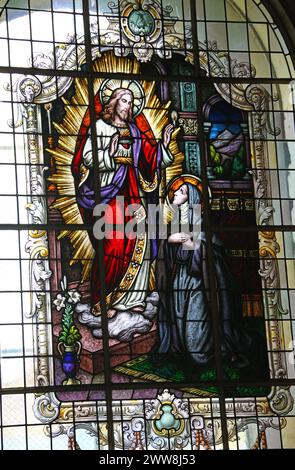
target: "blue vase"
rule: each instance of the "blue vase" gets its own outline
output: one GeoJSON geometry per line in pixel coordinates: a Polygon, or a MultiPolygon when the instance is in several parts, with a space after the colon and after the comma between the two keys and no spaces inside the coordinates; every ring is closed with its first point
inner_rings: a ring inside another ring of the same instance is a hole
{"type": "Polygon", "coordinates": [[[58,345],[58,350],[62,358],[62,369],[66,375],[67,379],[63,381],[63,385],[72,385],[79,384],[82,382],[76,378],[76,374],[79,367],[79,357],[81,349],[81,343],[77,342],[73,345],[66,345],[60,342],[58,345]],[[62,348],[63,345],[63,350],[62,348]]]}

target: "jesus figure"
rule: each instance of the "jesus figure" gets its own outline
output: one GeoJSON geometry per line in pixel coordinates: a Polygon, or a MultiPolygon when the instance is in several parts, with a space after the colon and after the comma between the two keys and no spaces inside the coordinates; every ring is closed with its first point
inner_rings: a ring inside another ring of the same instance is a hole
{"type": "MultiPolygon", "coordinates": [[[[121,224],[125,227],[131,216],[125,214],[125,208],[131,204],[139,204],[144,214],[149,203],[157,203],[159,182],[161,178],[161,169],[173,163],[173,158],[168,148],[174,127],[170,123],[164,128],[162,140],[156,144],[146,119],[141,113],[135,122],[135,97],[133,91],[127,88],[117,88],[112,93],[109,99],[102,103],[102,111],[96,125],[98,155],[93,155],[90,135],[87,139],[83,149],[81,165],[88,169],[88,176],[78,187],[78,203],[82,214],[90,213],[95,205],[93,186],[93,178],[98,177],[93,174],[93,158],[97,158],[101,192],[101,203],[108,204],[108,210],[105,216],[105,222],[112,221],[114,228],[103,241],[107,312],[108,318],[113,318],[120,311],[143,312],[145,308],[145,301],[148,291],[149,274],[151,261],[156,257],[156,241],[138,238],[130,239],[124,233],[119,236],[115,224],[121,224]],[[117,203],[116,196],[124,197],[124,209],[117,203]]],[[[96,253],[93,263],[91,276],[92,310],[93,315],[100,315],[101,288],[99,278],[98,241],[92,238],[92,243],[96,253]]]]}

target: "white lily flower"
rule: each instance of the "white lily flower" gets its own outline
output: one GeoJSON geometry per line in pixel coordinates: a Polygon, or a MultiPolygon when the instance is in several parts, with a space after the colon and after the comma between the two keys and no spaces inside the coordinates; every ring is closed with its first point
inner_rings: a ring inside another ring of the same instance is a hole
{"type": "Polygon", "coordinates": [[[53,302],[53,304],[57,307],[55,308],[59,311],[66,306],[65,305],[66,298],[60,294],[58,294],[56,298],[53,302]]]}
{"type": "Polygon", "coordinates": [[[67,294],[68,298],[68,302],[71,303],[75,304],[79,302],[81,297],[81,294],[77,291],[73,290],[69,290],[67,294]]]}

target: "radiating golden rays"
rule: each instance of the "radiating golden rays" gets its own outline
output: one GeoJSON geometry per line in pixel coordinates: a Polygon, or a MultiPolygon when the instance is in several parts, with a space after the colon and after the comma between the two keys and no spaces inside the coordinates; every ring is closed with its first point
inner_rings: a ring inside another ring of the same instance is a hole
{"type": "MultiPolygon", "coordinates": [[[[79,224],[83,230],[83,221],[76,200],[74,179],[71,168],[72,162],[75,152],[77,138],[83,120],[88,108],[87,78],[75,78],[75,94],[69,101],[62,97],[65,108],[65,115],[62,124],[52,123],[59,134],[58,145],[53,149],[46,149],[54,158],[55,173],[49,179],[55,186],[60,197],[50,206],[60,211],[66,224],[79,224]]],[[[145,93],[146,101],[143,112],[150,125],[156,140],[161,139],[163,127],[169,122],[168,115],[170,101],[163,105],[155,93],[156,82],[140,81],[145,93]]],[[[81,282],[85,281],[89,276],[95,252],[91,244],[87,231],[63,230],[58,238],[68,237],[73,247],[73,252],[70,264],[81,262],[83,267],[81,282]]],[[[109,72],[116,72],[124,74],[136,74],[140,72],[138,62],[129,58],[115,57],[112,52],[107,52],[94,62],[94,71],[106,72],[106,77],[109,72]]],[[[166,174],[164,178],[164,186],[172,178],[182,172],[183,155],[179,150],[176,138],[179,128],[173,132],[170,150],[174,157],[174,163],[166,169],[166,174]]],[[[94,80],[94,93],[97,94],[104,78],[94,80]]],[[[165,189],[162,182],[161,192],[163,195],[165,189]]],[[[152,278],[150,283],[154,284],[152,278]]]]}
{"type": "Polygon", "coordinates": [[[98,72],[107,72],[105,73],[112,72],[119,73],[123,75],[126,74],[139,74],[140,70],[139,69],[139,63],[135,60],[127,58],[119,57],[115,56],[112,51],[107,51],[109,52],[104,53],[101,57],[97,59],[93,65],[94,70],[98,72]]]}
{"type": "MultiPolygon", "coordinates": [[[[55,149],[47,149],[47,151],[53,155],[56,173],[48,179],[56,185],[57,191],[60,196],[51,206],[61,212],[65,224],[77,224],[83,226],[83,221],[77,203],[75,195],[75,186],[71,168],[72,162],[75,152],[77,138],[83,119],[88,108],[88,98],[87,81],[83,78],[77,78],[75,81],[75,93],[70,102],[62,97],[65,107],[65,115],[62,124],[53,123],[59,135],[58,144],[55,149]]],[[[85,281],[90,274],[92,262],[95,253],[90,241],[88,233],[85,231],[64,230],[60,234],[58,238],[68,237],[73,247],[73,254],[70,263],[71,265],[77,262],[82,262],[82,267],[81,282],[85,281]]]]}

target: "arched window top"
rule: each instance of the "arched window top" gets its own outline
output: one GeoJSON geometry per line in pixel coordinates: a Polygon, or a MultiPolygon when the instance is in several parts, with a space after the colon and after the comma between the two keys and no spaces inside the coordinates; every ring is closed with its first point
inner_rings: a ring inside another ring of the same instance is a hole
{"type": "Polygon", "coordinates": [[[217,0],[205,0],[196,3],[197,17],[199,22],[199,40],[207,45],[208,52],[213,47],[219,51],[228,52],[231,64],[231,76],[242,77],[249,76],[259,78],[288,78],[292,76],[294,68],[286,43],[281,32],[266,7],[259,0],[228,0],[224,3],[217,0]],[[238,70],[234,65],[240,62],[244,62],[244,70],[238,70]],[[246,72],[246,68],[250,66],[251,71],[246,72]]]}

